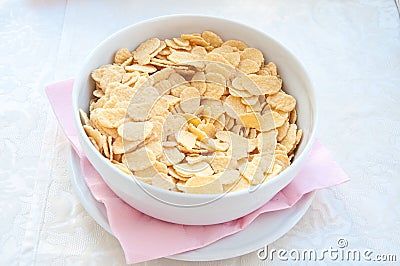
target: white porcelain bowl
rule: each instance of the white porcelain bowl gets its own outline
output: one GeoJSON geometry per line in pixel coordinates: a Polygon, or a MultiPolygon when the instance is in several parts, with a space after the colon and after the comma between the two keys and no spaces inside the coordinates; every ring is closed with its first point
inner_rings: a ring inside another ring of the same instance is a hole
{"type": "Polygon", "coordinates": [[[311,83],[301,63],[281,44],[274,40],[263,32],[237,22],[230,21],[222,18],[192,15],[176,15],[156,18],[138,23],[127,27],[110,36],[101,43],[89,54],[74,83],[73,98],[74,119],[77,127],[79,140],[87,157],[113,191],[122,199],[137,210],[156,218],[174,223],[194,225],[203,225],[214,224],[229,221],[243,216],[257,209],[269,200],[279,191],[292,181],[306,159],[314,140],[317,120],[317,111],[314,93],[311,83]],[[216,199],[216,195],[208,195],[188,194],[169,191],[140,182],[123,173],[115,167],[94,148],[84,131],[80,119],[78,109],[88,110],[94,84],[90,77],[91,71],[102,65],[112,62],[114,53],[123,46],[133,49],[146,39],[156,37],[162,39],[175,37],[183,33],[201,32],[205,30],[210,30],[215,32],[225,40],[232,39],[242,40],[252,47],[260,49],[268,61],[275,62],[284,83],[284,90],[297,99],[298,125],[303,131],[302,140],[298,148],[292,165],[276,177],[264,183],[254,190],[244,190],[222,195],[216,199]]]}

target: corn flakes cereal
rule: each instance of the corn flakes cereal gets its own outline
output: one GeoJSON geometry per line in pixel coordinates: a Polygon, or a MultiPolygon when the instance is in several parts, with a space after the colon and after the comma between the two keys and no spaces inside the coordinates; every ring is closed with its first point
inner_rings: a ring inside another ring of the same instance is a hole
{"type": "Polygon", "coordinates": [[[265,62],[263,52],[239,40],[224,40],[211,30],[198,33],[184,34],[163,40],[151,38],[141,44],[133,51],[123,47],[115,53],[113,64],[107,64],[92,71],[91,76],[95,83],[88,116],[83,110],[79,110],[84,130],[96,149],[124,173],[132,175],[140,181],[171,191],[200,194],[216,194],[241,190],[261,183],[272,178],[289,167],[302,136],[302,130],[297,128],[296,99],[285,92],[276,65],[272,62],[265,62]]]}

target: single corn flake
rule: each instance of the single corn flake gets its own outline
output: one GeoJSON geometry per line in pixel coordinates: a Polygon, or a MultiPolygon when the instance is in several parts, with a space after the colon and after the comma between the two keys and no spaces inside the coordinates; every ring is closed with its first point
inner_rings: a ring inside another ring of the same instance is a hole
{"type": "Polygon", "coordinates": [[[206,73],[204,77],[206,82],[215,83],[219,85],[226,86],[226,79],[222,74],[216,73],[206,73]]]}
{"type": "Polygon", "coordinates": [[[264,76],[253,74],[248,75],[248,77],[257,85],[259,89],[262,94],[273,94],[278,93],[282,86],[282,80],[275,76],[264,76]]]}
{"type": "Polygon", "coordinates": [[[112,149],[114,154],[122,154],[134,151],[142,142],[143,144],[143,140],[133,141],[131,141],[123,140],[119,135],[114,141],[112,144],[112,149]]]}
{"type": "Polygon", "coordinates": [[[152,177],[151,184],[154,186],[162,188],[168,190],[174,190],[175,188],[175,184],[172,178],[166,174],[160,173],[152,177]]]}
{"type": "Polygon", "coordinates": [[[234,160],[238,160],[242,158],[246,158],[248,155],[248,143],[247,139],[236,134],[228,131],[230,147],[229,148],[228,153],[234,160]]]}
{"type": "Polygon", "coordinates": [[[241,52],[240,57],[241,61],[247,59],[252,60],[252,61],[257,63],[259,67],[264,62],[264,58],[262,52],[259,50],[255,48],[246,48],[241,52]]]}
{"type": "MultiPolygon", "coordinates": [[[[167,39],[165,41],[166,45],[173,49],[169,49],[170,53],[169,54],[174,51],[179,50],[185,50],[189,51],[191,49],[190,45],[180,45],[179,42],[181,43],[185,41],[184,39],[180,38],[179,38],[181,41],[178,40],[178,41],[167,39]]],[[[164,54],[169,55],[164,52],[165,53],[161,53],[164,54]]],[[[190,42],[188,41],[187,41],[188,43],[190,42]]]]}
{"type": "Polygon", "coordinates": [[[300,141],[302,137],[302,131],[300,128],[298,131],[297,129],[296,135],[296,139],[295,143],[292,148],[288,153],[288,154],[293,155],[293,152],[296,148],[300,141]]]}
{"type": "Polygon", "coordinates": [[[230,53],[221,52],[222,55],[232,66],[237,67],[239,65],[240,61],[240,53],[238,52],[228,52],[230,53]]]}
{"type": "Polygon", "coordinates": [[[190,177],[199,176],[203,177],[212,175],[215,173],[214,172],[211,167],[207,162],[202,161],[195,164],[182,163],[173,165],[173,167],[176,173],[182,176],[190,177]]]}
{"type": "Polygon", "coordinates": [[[181,130],[178,133],[177,138],[177,142],[182,145],[188,149],[192,149],[195,147],[197,136],[187,131],[181,130]]]}
{"type": "Polygon", "coordinates": [[[192,48],[191,53],[199,57],[199,59],[204,59],[204,58],[207,54],[207,52],[205,48],[201,46],[195,46],[197,47],[193,47],[193,50],[192,48]]]}
{"type": "Polygon", "coordinates": [[[241,176],[240,178],[229,191],[229,192],[233,192],[240,191],[246,189],[248,189],[250,187],[250,183],[245,178],[241,176]]]}
{"type": "Polygon", "coordinates": [[[286,169],[290,165],[290,161],[287,155],[288,154],[275,154],[275,163],[280,165],[281,167],[282,165],[282,169],[286,169]]]}
{"type": "Polygon", "coordinates": [[[292,124],[296,123],[297,119],[297,113],[296,109],[293,109],[290,113],[289,118],[289,122],[292,124]]]}
{"type": "Polygon", "coordinates": [[[163,162],[167,165],[174,165],[180,163],[185,157],[185,155],[179,151],[176,147],[164,147],[164,154],[166,161],[167,162],[163,162]]]}
{"type": "Polygon", "coordinates": [[[241,51],[242,51],[247,48],[248,48],[248,45],[241,41],[237,40],[229,40],[225,42],[221,45],[224,46],[229,46],[234,47],[241,51]]]}
{"type": "Polygon", "coordinates": [[[282,139],[281,144],[285,146],[288,151],[291,151],[296,142],[297,126],[296,124],[290,124],[288,131],[285,137],[282,139]]]}
{"type": "Polygon", "coordinates": [[[143,170],[147,168],[151,167],[156,159],[155,156],[152,151],[146,149],[146,147],[143,147],[129,153],[125,153],[126,163],[127,161],[127,166],[133,171],[143,170]]]}
{"type": "Polygon", "coordinates": [[[181,34],[181,38],[187,40],[189,40],[190,43],[195,45],[199,45],[205,47],[211,46],[210,45],[210,43],[203,39],[200,34],[181,34]]]}
{"type": "Polygon", "coordinates": [[[117,128],[125,117],[126,113],[126,109],[122,108],[98,108],[94,110],[93,110],[91,114],[91,119],[95,118],[101,126],[109,128],[117,128]]]}
{"type": "Polygon", "coordinates": [[[173,41],[179,46],[190,46],[190,42],[187,40],[180,38],[173,38],[173,41]]]}
{"type": "Polygon", "coordinates": [[[262,116],[259,113],[253,112],[249,113],[244,113],[238,116],[241,122],[245,127],[254,128],[260,131],[261,131],[263,120],[262,116]]]}
{"type": "Polygon", "coordinates": [[[223,46],[215,48],[211,51],[214,53],[218,53],[220,54],[227,53],[237,52],[240,51],[236,48],[228,45],[223,45],[223,46]]]}
{"type": "Polygon", "coordinates": [[[99,88],[97,88],[97,89],[93,91],[93,96],[98,97],[96,98],[100,98],[105,95],[104,91],[99,88]]]}
{"type": "Polygon", "coordinates": [[[182,127],[186,125],[187,123],[186,119],[182,115],[178,114],[174,115],[173,114],[169,114],[163,123],[163,128],[162,128],[164,136],[169,137],[167,136],[174,135],[179,132],[182,128],[182,127]]]}
{"type": "Polygon", "coordinates": [[[108,64],[108,65],[101,66],[101,67],[93,71],[91,75],[93,79],[98,85],[101,89],[105,90],[105,89],[109,83],[114,82],[119,82],[121,81],[124,74],[125,74],[125,70],[121,66],[108,64]]]}
{"type": "Polygon", "coordinates": [[[241,176],[240,177],[240,172],[235,169],[227,169],[224,171],[214,175],[218,177],[221,183],[224,187],[224,191],[226,189],[225,185],[229,185],[232,186],[236,184],[239,180],[241,176]]]}
{"type": "Polygon", "coordinates": [[[277,128],[278,133],[277,135],[277,139],[280,143],[286,136],[289,128],[289,121],[285,121],[281,126],[277,128]]]}
{"type": "Polygon", "coordinates": [[[187,52],[174,51],[169,55],[167,56],[168,60],[169,60],[175,63],[180,64],[187,62],[198,60],[199,60],[202,58],[198,55],[187,52]]]}
{"type": "Polygon", "coordinates": [[[224,93],[225,91],[225,86],[220,85],[215,83],[207,83],[206,86],[206,90],[204,93],[204,97],[219,100],[224,93]]]}
{"type": "Polygon", "coordinates": [[[207,120],[216,119],[221,116],[224,112],[224,108],[222,103],[218,98],[218,100],[211,98],[204,98],[201,100],[201,104],[204,108],[201,114],[203,117],[209,119],[207,120]]]}
{"type": "Polygon", "coordinates": [[[191,177],[188,177],[182,176],[177,173],[176,172],[172,166],[169,166],[168,169],[168,175],[169,175],[175,179],[178,180],[185,182],[191,177]]]}
{"type": "Polygon", "coordinates": [[[153,127],[153,123],[149,121],[145,121],[147,122],[127,122],[118,127],[118,133],[124,140],[133,141],[139,141],[148,138],[152,131],[153,127]]]}
{"type": "Polygon", "coordinates": [[[150,54],[151,60],[160,52],[165,48],[166,48],[166,43],[164,41],[160,41],[160,43],[159,47],[150,54]]]}
{"type": "Polygon", "coordinates": [[[151,54],[160,46],[160,40],[157,38],[153,38],[144,42],[133,52],[134,58],[141,65],[145,65],[149,63],[151,58],[150,55],[151,54]]]}
{"type": "Polygon", "coordinates": [[[238,66],[238,69],[246,74],[250,74],[255,73],[258,71],[259,71],[260,67],[258,63],[250,59],[245,59],[241,60],[238,66]]]}
{"type": "Polygon", "coordinates": [[[139,72],[128,72],[123,75],[121,83],[126,84],[124,85],[130,86],[134,85],[139,78],[140,75],[139,72]]]}
{"type": "Polygon", "coordinates": [[[134,171],[134,175],[138,177],[152,177],[158,174],[158,173],[162,173],[166,174],[168,173],[167,166],[164,164],[157,161],[155,161],[153,165],[147,168],[142,170],[134,171]]]}
{"type": "Polygon", "coordinates": [[[125,164],[117,162],[113,162],[114,165],[120,170],[124,173],[130,175],[131,173],[131,172],[127,166],[125,164]]]}
{"type": "Polygon", "coordinates": [[[295,108],[296,102],[296,101],[293,96],[289,95],[284,92],[278,92],[277,94],[271,95],[267,97],[267,101],[272,107],[285,112],[290,112],[295,108]]]}
{"type": "Polygon", "coordinates": [[[92,138],[96,145],[98,150],[101,150],[106,142],[106,137],[101,134],[98,130],[88,125],[83,125],[84,129],[87,135],[92,138]]]}
{"type": "Polygon", "coordinates": [[[209,53],[204,57],[204,61],[205,60],[213,62],[217,62],[222,63],[228,65],[230,65],[230,62],[227,60],[220,54],[214,53],[209,53]]]}
{"type": "Polygon", "coordinates": [[[274,120],[275,126],[277,128],[282,126],[288,119],[289,114],[284,112],[274,111],[271,112],[274,120]]]}
{"type": "Polygon", "coordinates": [[[188,130],[195,135],[196,135],[197,139],[201,141],[206,138],[207,138],[207,134],[203,131],[199,129],[192,124],[189,124],[188,130]]]}
{"type": "Polygon", "coordinates": [[[114,58],[114,63],[121,65],[123,63],[132,56],[131,52],[127,48],[123,48],[119,50],[118,50],[115,55],[114,58]]]}
{"type": "Polygon", "coordinates": [[[240,115],[245,113],[246,112],[246,108],[244,104],[242,102],[240,97],[237,97],[230,95],[225,99],[224,105],[224,109],[231,117],[238,118],[240,115]]]}
{"type": "Polygon", "coordinates": [[[227,156],[216,156],[211,162],[211,166],[215,173],[217,173],[224,172],[229,166],[231,162],[231,157],[227,156]]]}
{"type": "Polygon", "coordinates": [[[213,176],[199,177],[201,176],[196,176],[191,178],[186,182],[184,190],[186,193],[199,194],[219,194],[223,192],[223,188],[221,183],[219,179],[213,176]]]}
{"type": "Polygon", "coordinates": [[[110,156],[109,157],[110,161],[112,161],[114,157],[114,153],[112,147],[112,142],[113,140],[111,136],[108,136],[107,139],[107,144],[110,156]]]}
{"type": "Polygon", "coordinates": [[[272,62],[269,62],[268,64],[264,66],[264,69],[268,71],[269,74],[273,76],[277,76],[278,75],[277,73],[277,69],[276,65],[272,62]]]}
{"type": "Polygon", "coordinates": [[[144,73],[153,73],[157,71],[157,70],[158,69],[151,65],[147,65],[134,64],[127,66],[125,68],[126,71],[130,71],[131,72],[136,71],[144,73]]]}
{"type": "Polygon", "coordinates": [[[152,132],[148,138],[149,141],[154,140],[161,140],[163,132],[162,133],[163,127],[163,122],[157,121],[159,120],[154,120],[154,118],[160,118],[156,116],[151,118],[150,122],[152,122],[153,126],[152,132]]]}
{"type": "Polygon", "coordinates": [[[206,161],[206,157],[198,154],[189,154],[191,155],[187,155],[186,158],[187,163],[190,165],[199,163],[203,161],[206,161]]]}
{"type": "MultiPolygon", "coordinates": [[[[136,91],[137,90],[125,84],[117,83],[119,82],[113,82],[108,84],[106,88],[105,93],[106,98],[110,99],[114,97],[115,97],[117,102],[126,101],[130,101],[131,99],[134,95],[136,91]]],[[[105,108],[104,105],[103,108],[105,108]]]]}
{"type": "Polygon", "coordinates": [[[223,42],[221,38],[218,35],[213,32],[209,31],[204,31],[202,34],[202,38],[212,46],[216,48],[221,46],[223,42]]]}
{"type": "Polygon", "coordinates": [[[260,170],[262,169],[258,169],[258,165],[255,164],[251,162],[247,163],[245,166],[244,172],[242,169],[241,173],[244,178],[246,178],[249,183],[252,184],[253,179],[257,176],[255,175],[260,175],[264,173],[260,170]]]}
{"type": "Polygon", "coordinates": [[[183,115],[187,121],[188,123],[192,124],[196,127],[200,124],[202,123],[200,119],[195,115],[187,113],[185,114],[183,114],[183,115]]]}
{"type": "Polygon", "coordinates": [[[231,84],[233,89],[240,91],[248,92],[248,94],[247,95],[243,94],[244,96],[242,97],[251,97],[257,95],[261,95],[263,94],[259,89],[255,83],[245,75],[242,74],[237,76],[233,79],[231,84]]]}
{"type": "Polygon", "coordinates": [[[161,97],[156,100],[151,108],[150,115],[150,117],[157,116],[163,116],[168,114],[169,103],[167,99],[165,97],[161,97]]]}
{"type": "Polygon", "coordinates": [[[221,142],[217,142],[213,145],[215,145],[215,150],[218,152],[225,152],[229,149],[230,145],[229,143],[221,142]]]}
{"type": "Polygon", "coordinates": [[[79,113],[80,113],[81,120],[85,126],[86,125],[91,126],[91,122],[88,116],[87,117],[87,113],[81,109],[79,109],[79,113]]]}
{"type": "Polygon", "coordinates": [[[208,137],[213,138],[215,137],[216,131],[215,126],[213,124],[209,123],[205,124],[199,124],[197,127],[197,128],[206,133],[208,137]]]}
{"type": "Polygon", "coordinates": [[[183,89],[180,95],[181,99],[180,106],[184,112],[189,113],[193,113],[199,108],[200,104],[200,94],[198,90],[196,88],[192,87],[185,87],[187,88],[183,89]]]}
{"type": "Polygon", "coordinates": [[[266,175],[265,181],[268,180],[269,180],[279,174],[283,169],[283,167],[282,166],[278,164],[274,164],[272,170],[272,172],[266,175]]]}
{"type": "Polygon", "coordinates": [[[266,154],[273,154],[274,150],[275,152],[276,142],[276,134],[277,134],[275,130],[271,130],[267,132],[263,132],[257,135],[257,141],[258,139],[257,148],[259,152],[259,153],[266,154]]]}
{"type": "Polygon", "coordinates": [[[241,98],[241,102],[246,105],[251,106],[256,105],[258,103],[259,105],[259,99],[258,95],[255,95],[253,96],[241,98]]]}

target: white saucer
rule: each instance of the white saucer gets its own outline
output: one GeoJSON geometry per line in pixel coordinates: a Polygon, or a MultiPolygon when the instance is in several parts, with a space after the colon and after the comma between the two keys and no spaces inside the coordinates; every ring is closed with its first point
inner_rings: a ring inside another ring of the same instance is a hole
{"type": "MultiPolygon", "coordinates": [[[[315,195],[315,191],[305,195],[292,207],[286,210],[276,211],[260,215],[256,220],[243,230],[233,235],[224,238],[203,248],[167,257],[171,259],[187,261],[208,261],[225,259],[234,257],[249,253],[275,241],[286,233],[298,222],[308,209],[315,195]]],[[[72,179],[72,184],[83,206],[96,222],[112,235],[110,226],[107,219],[105,206],[94,199],[83,178],[78,156],[70,147],[69,158],[70,163],[69,167],[72,179]]]]}

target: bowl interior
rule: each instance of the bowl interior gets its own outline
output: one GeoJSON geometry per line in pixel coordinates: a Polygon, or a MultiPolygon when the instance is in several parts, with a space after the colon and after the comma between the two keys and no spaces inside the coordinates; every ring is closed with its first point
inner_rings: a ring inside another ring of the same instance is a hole
{"type": "MultiPolygon", "coordinates": [[[[195,16],[178,15],[158,18],[133,25],[123,29],[108,38],[100,44],[87,58],[74,84],[73,103],[76,125],[80,124],[79,113],[76,111],[80,108],[87,112],[89,108],[89,102],[92,97],[92,91],[94,87],[94,83],[90,77],[91,71],[102,65],[112,62],[114,54],[118,49],[125,47],[132,50],[145,40],[154,37],[162,39],[176,37],[183,33],[201,32],[205,30],[210,30],[215,32],[225,40],[232,39],[242,40],[252,47],[260,49],[263,53],[267,62],[272,61],[277,65],[279,73],[283,80],[283,89],[288,93],[294,96],[297,101],[296,107],[298,115],[297,125],[303,130],[303,136],[300,144],[297,149],[295,161],[310,146],[313,139],[316,123],[316,105],[312,86],[302,65],[285,47],[262,32],[242,24],[215,17],[195,16]]],[[[78,133],[84,135],[83,140],[91,145],[82,128],[78,126],[78,133]]],[[[102,157],[99,153],[98,156],[102,157]]]]}

